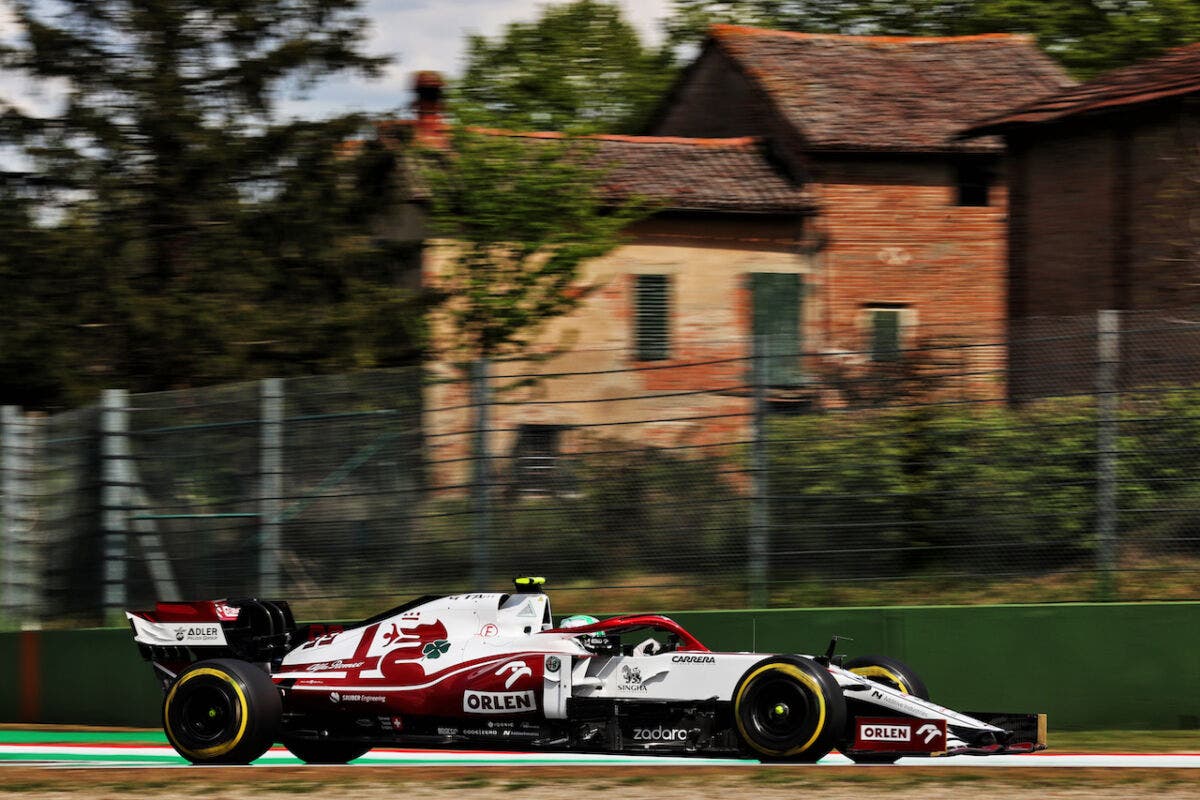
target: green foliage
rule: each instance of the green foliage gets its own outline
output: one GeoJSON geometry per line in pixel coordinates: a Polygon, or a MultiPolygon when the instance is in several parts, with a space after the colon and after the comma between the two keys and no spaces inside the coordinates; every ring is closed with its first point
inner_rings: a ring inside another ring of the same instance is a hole
{"type": "Polygon", "coordinates": [[[606,1],[578,0],[569,4],[544,7],[540,19],[531,23],[511,23],[502,36],[492,40],[477,35],[470,37],[466,69],[459,90],[461,101],[476,110],[490,124],[520,130],[565,130],[575,132],[634,132],[640,130],[672,79],[674,74],[670,53],[643,47],[635,29],[622,18],[619,7],[606,1]]]}
{"type": "MultiPolygon", "coordinates": [[[[962,407],[937,405],[784,419],[773,422],[771,441],[772,542],[779,554],[772,567],[815,577],[833,577],[845,573],[896,577],[963,571],[1037,574],[1051,569],[1094,568],[1097,470],[1097,411],[1091,398],[1060,398],[1013,409],[1001,406],[962,407]]],[[[1200,391],[1183,389],[1127,398],[1119,418],[1118,491],[1121,539],[1127,555],[1195,551],[1200,544],[1194,532],[1200,523],[1200,493],[1194,481],[1194,453],[1200,450],[1200,391]]]]}
{"type": "Polygon", "coordinates": [[[843,2],[830,3],[819,0],[726,0],[720,3],[709,0],[673,0],[673,14],[664,21],[669,41],[674,45],[699,43],[705,36],[708,28],[714,24],[736,24],[776,29],[815,32],[851,32],[847,26],[855,4],[843,2]]]}
{"type": "MultiPolygon", "coordinates": [[[[690,458],[652,447],[630,448],[626,442],[606,442],[585,447],[591,454],[560,459],[559,469],[569,473],[555,494],[527,496],[515,489],[497,493],[491,507],[491,526],[496,540],[492,548],[492,573],[502,575],[544,571],[577,580],[613,580],[626,570],[674,575],[694,569],[699,580],[717,563],[741,562],[745,546],[746,499],[729,479],[729,466],[724,458],[690,458]],[[607,452],[595,452],[602,446],[613,448],[607,452]]],[[[470,574],[471,545],[462,541],[462,531],[470,526],[468,501],[464,499],[439,503],[433,513],[424,516],[421,546],[449,576],[470,574]]]]}
{"type": "Polygon", "coordinates": [[[727,3],[704,0],[674,0],[674,13],[666,24],[671,41],[676,44],[699,42],[710,23],[734,23],[789,30],[857,34],[914,35],[965,35],[993,32],[1027,33],[1035,35],[1041,48],[1058,59],[1078,77],[1084,78],[1157,55],[1168,48],[1200,40],[1200,5],[1191,0],[1108,0],[1099,3],[1076,0],[843,0],[733,0],[727,3]]]}
{"type": "Polygon", "coordinates": [[[606,254],[620,243],[621,230],[645,212],[638,204],[615,205],[601,193],[602,170],[591,164],[592,146],[584,140],[538,140],[480,133],[466,127],[455,130],[450,155],[429,158],[433,230],[447,241],[448,262],[439,274],[439,284],[447,299],[440,311],[449,319],[452,335],[444,344],[470,358],[517,352],[528,346],[544,321],[565,313],[577,306],[585,291],[577,285],[582,263],[606,254]]]}
{"type": "MultiPolygon", "coordinates": [[[[932,404],[774,418],[770,422],[768,445],[770,520],[768,570],[774,599],[797,603],[858,597],[894,603],[895,594],[919,586],[925,601],[973,602],[973,590],[993,599],[1020,600],[1021,580],[1061,599],[1084,599],[1097,565],[1097,409],[1092,397],[1054,398],[1016,408],[993,404],[932,404]]],[[[661,575],[664,585],[690,585],[720,576],[726,586],[744,587],[752,496],[743,465],[748,453],[695,458],[660,449],[599,442],[582,447],[584,454],[558,460],[566,474],[549,494],[523,495],[503,467],[495,479],[491,516],[493,573],[544,571],[566,576],[584,586],[645,582],[661,575]]],[[[1200,389],[1175,387],[1124,398],[1119,418],[1118,493],[1120,549],[1117,562],[1130,586],[1143,566],[1159,569],[1200,553],[1200,494],[1193,464],[1200,447],[1200,389]]],[[[441,502],[412,518],[421,547],[445,574],[421,576],[434,583],[471,570],[470,503],[464,499],[441,502]]],[[[1154,589],[1130,588],[1128,597],[1153,596],[1154,589]]]]}
{"type": "MultiPolygon", "coordinates": [[[[36,208],[13,187],[0,186],[0,282],[0,363],[0,383],[5,403],[36,405],[46,397],[60,397],[65,386],[79,386],[80,382],[72,372],[69,355],[77,339],[93,336],[93,331],[75,326],[67,320],[77,320],[82,302],[76,288],[88,282],[87,268],[72,260],[70,251],[55,232],[39,228],[32,223],[36,208]]],[[[67,395],[62,399],[79,400],[84,398],[67,395]]]]}
{"type": "Polygon", "coordinates": [[[1200,388],[1189,388],[1127,396],[1119,422],[1118,479],[1120,483],[1120,527],[1127,544],[1142,553],[1199,553],[1200,547],[1200,487],[1195,478],[1195,458],[1200,446],[1200,388]]]}
{"type": "Polygon", "coordinates": [[[907,442],[886,424],[879,424],[873,415],[831,415],[782,418],[772,423],[769,442],[769,481],[771,521],[771,575],[807,573],[819,576],[831,570],[840,559],[835,554],[848,549],[863,551],[855,557],[859,565],[873,557],[869,550],[897,546],[906,540],[905,513],[908,495],[916,491],[906,472],[907,442]]]}
{"type": "Polygon", "coordinates": [[[997,406],[972,409],[938,406],[781,420],[774,425],[772,438],[773,538],[784,553],[797,552],[797,557],[783,559],[779,566],[818,576],[837,576],[848,569],[860,575],[893,576],[961,570],[1034,573],[1068,564],[1091,551],[1095,508],[1095,415],[1089,401],[1066,400],[1043,403],[1016,411],[997,406]]]}
{"type": "MultiPolygon", "coordinates": [[[[912,544],[934,548],[972,545],[972,552],[953,557],[960,564],[974,570],[1039,571],[1068,564],[1090,550],[1095,513],[1095,409],[1090,400],[1051,400],[1016,411],[994,406],[971,412],[956,411],[930,414],[915,432],[921,525],[914,528],[912,544]]],[[[951,550],[929,550],[935,558],[923,564],[937,567],[951,550]]]]}
{"type": "Polygon", "coordinates": [[[364,130],[365,120],[352,116],[317,122],[280,120],[274,109],[282,90],[346,70],[375,75],[385,62],[359,53],[366,21],[354,13],[359,0],[257,0],[253,2],[65,0],[56,16],[42,3],[14,2],[24,39],[1,56],[0,64],[41,81],[58,80],[66,87],[66,102],[56,117],[38,118],[9,112],[0,136],[21,146],[33,167],[36,203],[13,234],[31,243],[11,264],[28,283],[20,293],[34,314],[7,303],[0,313],[0,330],[24,324],[52,341],[39,392],[22,391],[19,360],[30,356],[5,346],[0,365],[0,393],[40,406],[79,401],[101,385],[123,385],[141,391],[281,374],[387,365],[412,359],[419,335],[413,298],[396,286],[395,273],[405,253],[375,236],[372,224],[398,201],[389,151],[371,146],[348,152],[343,142],[364,130]]]}

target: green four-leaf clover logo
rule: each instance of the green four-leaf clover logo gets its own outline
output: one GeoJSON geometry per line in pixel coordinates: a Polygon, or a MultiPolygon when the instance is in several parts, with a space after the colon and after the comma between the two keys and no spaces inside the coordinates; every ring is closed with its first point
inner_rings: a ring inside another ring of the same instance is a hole
{"type": "Polygon", "coordinates": [[[449,650],[450,646],[449,642],[445,640],[437,640],[437,641],[424,645],[423,654],[427,659],[434,659],[438,658],[449,650]]]}

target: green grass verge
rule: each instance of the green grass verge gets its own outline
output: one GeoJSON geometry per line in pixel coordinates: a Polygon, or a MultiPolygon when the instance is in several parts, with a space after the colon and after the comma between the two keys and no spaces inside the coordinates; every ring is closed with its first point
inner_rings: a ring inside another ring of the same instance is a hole
{"type": "Polygon", "coordinates": [[[1159,752],[1179,752],[1200,753],[1200,730],[1124,731],[1066,731],[1058,732],[1051,729],[1047,739],[1052,752],[1108,753],[1119,752],[1136,753],[1159,752]]]}

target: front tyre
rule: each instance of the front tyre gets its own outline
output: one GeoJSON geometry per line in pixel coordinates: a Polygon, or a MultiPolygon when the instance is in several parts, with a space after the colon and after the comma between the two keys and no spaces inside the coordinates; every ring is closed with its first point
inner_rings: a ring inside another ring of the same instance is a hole
{"type": "Polygon", "coordinates": [[[275,741],[280,727],[282,704],[279,693],[270,677],[261,669],[247,662],[230,659],[214,659],[193,664],[179,675],[169,689],[163,704],[163,727],[170,743],[184,758],[195,764],[248,764],[263,755],[275,741]]]}
{"type": "MultiPolygon", "coordinates": [[[[913,669],[899,660],[884,656],[874,655],[866,655],[847,660],[841,665],[851,672],[872,681],[925,700],[931,699],[929,692],[923,681],[913,669]]],[[[861,753],[848,755],[854,762],[860,764],[893,764],[901,756],[886,754],[861,753]]],[[[853,725],[847,727],[843,743],[838,748],[844,752],[849,750],[854,741],[853,725]]]]}
{"type": "Polygon", "coordinates": [[[843,668],[860,676],[924,700],[930,700],[930,694],[926,686],[915,670],[897,659],[875,655],[868,655],[847,660],[842,664],[843,668]]]}
{"type": "Polygon", "coordinates": [[[751,668],[740,680],[733,693],[733,713],[738,733],[749,751],[758,757],[770,760],[787,759],[815,762],[830,751],[846,726],[846,707],[841,689],[826,669],[809,659],[794,657],[779,657],[765,660],[751,668]]]}
{"type": "Polygon", "coordinates": [[[371,749],[371,745],[354,742],[334,741],[319,741],[300,739],[291,739],[285,737],[283,741],[284,746],[296,757],[308,764],[345,764],[362,756],[371,749]]]}

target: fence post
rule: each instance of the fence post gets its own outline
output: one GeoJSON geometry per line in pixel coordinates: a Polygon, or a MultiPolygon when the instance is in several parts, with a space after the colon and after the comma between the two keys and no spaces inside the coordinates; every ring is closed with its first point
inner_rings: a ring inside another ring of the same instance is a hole
{"type": "Polygon", "coordinates": [[[25,622],[29,609],[25,590],[30,581],[24,573],[27,568],[28,527],[29,515],[25,506],[28,496],[24,485],[27,481],[30,463],[27,430],[20,407],[7,405],[0,408],[0,450],[2,454],[3,479],[2,488],[2,545],[3,549],[2,594],[3,611],[7,622],[17,624],[25,622]]]}
{"type": "Polygon", "coordinates": [[[751,455],[751,465],[752,493],[750,511],[749,542],[749,597],[751,608],[762,608],[768,604],[767,559],[770,517],[769,482],[769,459],[767,437],[767,415],[766,394],[768,349],[763,335],[755,335],[753,339],[752,368],[753,398],[753,441],[751,455]]]}
{"type": "Polygon", "coordinates": [[[128,435],[129,425],[128,392],[123,389],[111,389],[103,391],[101,414],[101,496],[103,543],[103,598],[106,623],[118,620],[126,605],[126,590],[130,484],[131,477],[128,468],[129,446],[128,435]]]}
{"type": "Polygon", "coordinates": [[[24,538],[21,542],[18,580],[19,598],[26,622],[35,627],[39,625],[46,612],[44,587],[45,549],[43,544],[46,532],[38,529],[38,521],[42,518],[41,505],[45,483],[47,419],[43,413],[25,413],[21,418],[23,433],[20,480],[22,510],[23,514],[21,530],[24,538]]]}
{"type": "Polygon", "coordinates": [[[1097,402],[1097,564],[1100,573],[1098,591],[1101,600],[1111,600],[1115,594],[1114,570],[1116,566],[1118,481],[1117,469],[1119,452],[1118,425],[1119,396],[1118,373],[1120,342],[1120,312],[1115,310],[1100,310],[1097,317],[1098,335],[1098,362],[1096,380],[1097,402]]]}
{"type": "Polygon", "coordinates": [[[16,555],[20,515],[18,507],[18,495],[16,483],[18,472],[17,420],[21,412],[19,407],[6,405],[0,408],[0,456],[3,471],[0,501],[0,531],[3,563],[0,575],[0,591],[5,621],[14,624],[19,623],[16,593],[16,555]]]}
{"type": "Polygon", "coordinates": [[[283,435],[284,413],[284,381],[278,377],[260,381],[261,425],[260,429],[259,500],[259,593],[264,599],[278,596],[280,587],[281,513],[283,493],[283,435]]]}
{"type": "Polygon", "coordinates": [[[489,585],[491,574],[491,529],[489,487],[490,473],[490,460],[488,446],[489,409],[490,397],[488,381],[489,375],[489,361],[485,358],[480,358],[471,365],[471,403],[474,413],[472,454],[473,460],[472,498],[474,539],[473,546],[473,590],[484,591],[489,585]]]}

